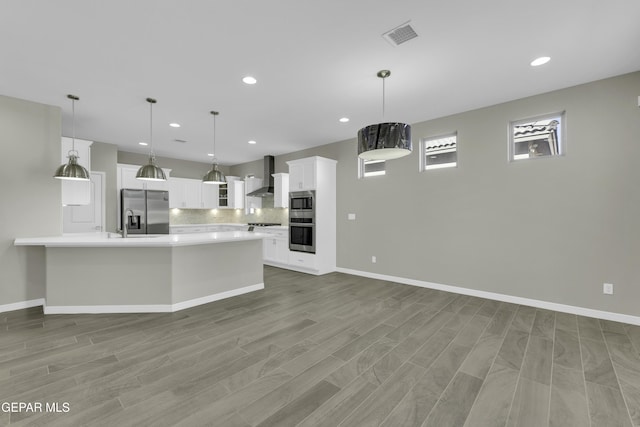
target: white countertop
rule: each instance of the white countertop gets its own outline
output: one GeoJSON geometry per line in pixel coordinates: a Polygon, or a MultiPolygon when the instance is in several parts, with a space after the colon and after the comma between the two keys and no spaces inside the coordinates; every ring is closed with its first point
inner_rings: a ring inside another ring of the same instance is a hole
{"type": "MultiPolygon", "coordinates": [[[[197,228],[217,226],[231,226],[248,228],[248,224],[242,223],[204,223],[200,224],[171,224],[169,229],[176,228],[197,228]]],[[[282,225],[278,226],[256,226],[254,230],[267,229],[274,229],[279,230],[277,229],[287,230],[289,229],[288,225],[282,225]]]]}
{"type": "Polygon", "coordinates": [[[170,247],[221,243],[239,241],[260,240],[267,236],[258,232],[238,231],[227,231],[223,232],[196,233],[190,234],[173,234],[153,235],[141,237],[136,236],[124,238],[115,233],[93,233],[47,237],[17,238],[13,241],[15,246],[74,247],[170,247]]]}

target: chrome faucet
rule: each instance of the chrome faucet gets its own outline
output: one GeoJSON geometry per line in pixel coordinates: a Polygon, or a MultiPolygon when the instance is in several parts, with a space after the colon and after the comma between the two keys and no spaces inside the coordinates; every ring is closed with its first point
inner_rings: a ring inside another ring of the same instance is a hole
{"type": "Polygon", "coordinates": [[[131,217],[133,218],[135,216],[133,211],[131,210],[133,209],[126,209],[125,212],[124,218],[124,223],[122,227],[122,237],[127,239],[128,235],[128,226],[129,222],[128,218],[131,217]]]}

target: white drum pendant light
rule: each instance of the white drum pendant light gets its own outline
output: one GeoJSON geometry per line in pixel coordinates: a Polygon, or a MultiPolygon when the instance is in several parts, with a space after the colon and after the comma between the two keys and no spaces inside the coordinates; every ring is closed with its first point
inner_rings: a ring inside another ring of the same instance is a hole
{"type": "Polygon", "coordinates": [[[137,171],[136,178],[141,180],[152,181],[165,181],[167,179],[163,170],[155,164],[155,155],[153,149],[153,117],[152,110],[153,106],[157,101],[151,97],[146,99],[150,106],[150,136],[149,140],[150,150],[148,164],[143,166],[137,171]]]}
{"type": "Polygon", "coordinates": [[[222,172],[218,169],[218,165],[215,158],[215,154],[216,128],[215,124],[216,122],[216,117],[220,112],[214,111],[209,112],[213,115],[214,119],[213,149],[212,153],[213,155],[211,171],[210,169],[203,178],[202,182],[206,184],[226,184],[226,178],[222,172]]]}
{"type": "Polygon", "coordinates": [[[76,96],[70,94],[66,97],[72,100],[72,147],[68,154],[68,163],[59,166],[55,172],[54,178],[67,180],[88,181],[90,178],[90,173],[82,165],[78,164],[78,153],[75,149],[75,101],[80,99],[76,96]]]}
{"type": "MultiPolygon", "coordinates": [[[[358,131],[358,156],[365,160],[388,160],[402,157],[408,155],[412,152],[411,131],[410,125],[403,123],[391,122],[389,123],[380,123],[367,126],[358,131]]],[[[390,76],[390,70],[381,70],[376,75],[383,80],[383,97],[382,110],[384,119],[385,99],[385,79],[390,76]]]]}

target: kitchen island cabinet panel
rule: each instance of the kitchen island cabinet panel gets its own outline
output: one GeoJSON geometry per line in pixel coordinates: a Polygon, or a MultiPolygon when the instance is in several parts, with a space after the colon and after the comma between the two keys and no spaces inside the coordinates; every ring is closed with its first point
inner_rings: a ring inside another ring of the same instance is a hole
{"type": "Polygon", "coordinates": [[[127,238],[109,237],[106,232],[91,236],[16,239],[14,244],[18,246],[45,246],[45,314],[86,313],[164,312],[171,312],[254,291],[264,289],[262,250],[262,235],[241,231],[213,233],[199,233],[179,235],[164,235],[156,237],[127,238]]]}

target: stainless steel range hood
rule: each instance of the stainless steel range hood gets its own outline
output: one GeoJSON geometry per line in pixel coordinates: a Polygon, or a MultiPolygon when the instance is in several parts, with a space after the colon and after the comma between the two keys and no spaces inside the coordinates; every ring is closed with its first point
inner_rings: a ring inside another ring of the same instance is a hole
{"type": "Polygon", "coordinates": [[[252,192],[247,194],[247,196],[258,197],[266,197],[274,195],[274,156],[268,155],[264,157],[264,173],[263,180],[264,186],[252,192]]]}

